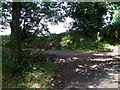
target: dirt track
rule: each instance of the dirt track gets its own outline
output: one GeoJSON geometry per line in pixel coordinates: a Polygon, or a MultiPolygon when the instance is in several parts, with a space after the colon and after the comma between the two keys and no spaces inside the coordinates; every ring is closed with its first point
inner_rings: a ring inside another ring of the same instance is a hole
{"type": "Polygon", "coordinates": [[[116,90],[117,90],[118,86],[118,84],[120,81],[118,77],[119,72],[119,68],[120,66],[118,65],[120,57],[118,56],[118,52],[115,48],[112,52],[108,51],[109,52],[83,52],[69,51],[65,51],[49,50],[43,53],[53,54],[57,56],[58,57],[57,62],[61,64],[61,70],[60,68],[61,74],[57,77],[56,77],[52,84],[55,90],[69,90],[77,88],[79,90],[79,89],[86,90],[85,88],[116,88],[116,90]]]}

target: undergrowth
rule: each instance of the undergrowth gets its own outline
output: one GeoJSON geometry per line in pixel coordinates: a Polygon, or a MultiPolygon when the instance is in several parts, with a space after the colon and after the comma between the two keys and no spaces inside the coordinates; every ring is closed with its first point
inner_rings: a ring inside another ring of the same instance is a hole
{"type": "Polygon", "coordinates": [[[60,68],[59,64],[57,64],[53,62],[49,61],[39,62],[34,62],[28,58],[29,59],[28,61],[26,57],[26,61],[21,65],[20,66],[17,62],[17,64],[13,61],[10,59],[10,52],[8,51],[3,51],[2,62],[2,69],[3,73],[2,82],[2,87],[5,88],[41,88],[48,89],[52,88],[51,86],[51,82],[54,78],[56,76],[59,74],[59,66],[60,68]]]}
{"type": "Polygon", "coordinates": [[[77,40],[73,40],[69,37],[63,37],[61,41],[59,42],[61,43],[57,43],[59,47],[58,47],[55,49],[68,50],[83,51],[91,51],[106,50],[112,50],[114,46],[109,44],[110,43],[103,41],[105,42],[100,42],[94,41],[90,39],[83,39],[77,40]]]}

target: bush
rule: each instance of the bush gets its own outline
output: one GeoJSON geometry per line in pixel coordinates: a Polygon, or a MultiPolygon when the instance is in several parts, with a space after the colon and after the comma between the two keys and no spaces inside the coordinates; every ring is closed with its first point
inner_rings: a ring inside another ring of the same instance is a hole
{"type": "Polygon", "coordinates": [[[64,48],[67,49],[71,48],[72,44],[72,40],[71,40],[70,36],[64,36],[61,41],[60,44],[61,44],[61,48],[64,49],[64,48]]]}
{"type": "Polygon", "coordinates": [[[92,51],[103,50],[109,50],[112,48],[110,47],[114,47],[113,46],[106,42],[95,42],[94,40],[90,39],[84,39],[76,40],[72,40],[70,36],[65,36],[64,38],[63,36],[61,43],[60,41],[61,47],[63,50],[67,50],[65,49],[73,50],[88,51],[92,51]]]}

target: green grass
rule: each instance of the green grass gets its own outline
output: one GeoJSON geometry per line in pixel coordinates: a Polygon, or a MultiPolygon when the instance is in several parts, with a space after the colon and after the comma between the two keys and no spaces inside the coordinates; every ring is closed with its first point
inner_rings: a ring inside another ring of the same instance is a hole
{"type": "Polygon", "coordinates": [[[9,58],[9,54],[11,53],[3,51],[3,61],[2,59],[3,66],[2,64],[3,71],[2,84],[3,86],[1,87],[6,88],[10,88],[8,87],[13,88],[47,88],[45,89],[51,88],[51,84],[50,84],[51,82],[54,78],[56,76],[59,74],[59,69],[60,65],[50,61],[44,62],[40,62],[34,63],[29,60],[30,62],[27,62],[28,61],[27,59],[26,62],[27,64],[28,65],[23,66],[21,70],[20,69],[20,68],[22,65],[21,66],[17,64],[16,64],[11,60],[9,58]]]}

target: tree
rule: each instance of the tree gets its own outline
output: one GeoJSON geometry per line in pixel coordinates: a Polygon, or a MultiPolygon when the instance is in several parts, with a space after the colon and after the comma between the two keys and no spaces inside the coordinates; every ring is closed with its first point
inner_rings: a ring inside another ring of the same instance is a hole
{"type": "Polygon", "coordinates": [[[13,2],[12,7],[12,14],[11,29],[11,40],[10,47],[12,55],[12,59],[14,59],[14,61],[18,62],[22,61],[22,55],[21,50],[22,52],[21,47],[21,36],[20,21],[20,17],[21,13],[20,15],[21,7],[21,2],[13,2]]]}
{"type": "Polygon", "coordinates": [[[92,38],[96,40],[97,38],[97,33],[100,32],[104,24],[105,24],[103,16],[106,15],[107,11],[108,11],[106,2],[99,3],[97,2],[82,2],[78,3],[74,2],[76,3],[71,2],[73,3],[68,3],[69,6],[70,4],[70,14],[69,12],[70,16],[76,21],[73,24],[73,25],[72,29],[75,30],[77,30],[81,32],[87,36],[92,38]]]}
{"type": "Polygon", "coordinates": [[[103,33],[105,40],[112,44],[115,44],[117,41],[117,44],[120,40],[120,16],[119,12],[120,6],[120,2],[109,2],[111,3],[107,3],[109,4],[108,9],[110,12],[111,10],[111,19],[109,23],[102,29],[104,29],[103,33]]]}
{"type": "MultiPolygon", "coordinates": [[[[62,22],[66,19],[64,19],[65,11],[64,13],[65,6],[62,1],[60,4],[59,2],[22,2],[21,5],[21,13],[20,20],[22,35],[22,39],[24,42],[25,38],[30,38],[32,34],[33,35],[38,35],[39,33],[42,37],[44,30],[46,33],[44,34],[50,34],[50,33],[47,27],[47,23],[50,22],[52,23],[50,24],[57,24],[59,21],[62,22]]],[[[11,9],[12,4],[11,2],[7,2],[2,4],[3,8],[3,18],[4,18],[3,22],[4,26],[9,25],[9,23],[10,23],[12,19],[10,18],[12,13],[12,7],[11,9]]]]}
{"type": "Polygon", "coordinates": [[[64,5],[62,6],[61,7],[60,3],[52,2],[20,2],[12,2],[14,3],[8,2],[6,2],[2,4],[3,8],[3,17],[4,17],[3,21],[3,25],[6,26],[10,23],[11,31],[11,43],[10,47],[12,52],[13,50],[13,57],[17,59],[19,59],[21,56],[20,52],[22,51],[21,48],[21,43],[24,41],[28,41],[32,38],[34,38],[31,36],[35,36],[39,34],[44,35],[43,32],[44,31],[48,33],[49,33],[47,26],[47,22],[54,22],[55,25],[58,21],[63,21],[62,16],[63,16],[62,12],[59,12],[63,9],[64,5]],[[8,18],[8,17],[13,17],[9,19],[8,18]],[[55,6],[56,8],[53,7],[55,6]],[[18,53],[18,57],[17,55],[18,53]]]}

